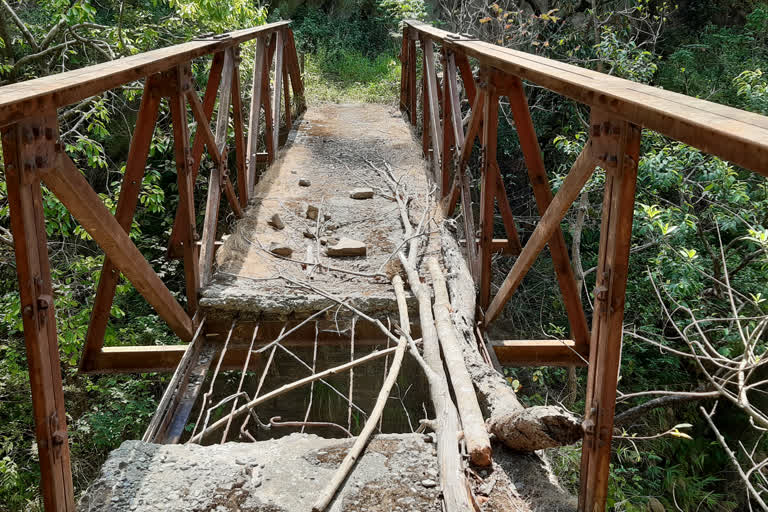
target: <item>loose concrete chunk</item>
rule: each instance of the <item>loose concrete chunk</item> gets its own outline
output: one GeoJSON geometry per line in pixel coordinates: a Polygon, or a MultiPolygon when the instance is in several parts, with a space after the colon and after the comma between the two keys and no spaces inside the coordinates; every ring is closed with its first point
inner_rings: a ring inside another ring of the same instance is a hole
{"type": "Polygon", "coordinates": [[[269,249],[271,253],[287,257],[291,256],[292,252],[292,248],[284,243],[272,242],[270,245],[269,249]]]}
{"type": "Polygon", "coordinates": [[[281,230],[284,229],[285,225],[281,218],[280,218],[279,214],[276,213],[272,215],[272,216],[268,222],[271,226],[277,230],[281,230]]]}
{"type": "Polygon", "coordinates": [[[355,240],[347,238],[341,238],[338,242],[333,245],[328,246],[327,252],[328,256],[333,257],[361,256],[365,256],[367,251],[367,247],[365,243],[355,240]]]}
{"type": "Polygon", "coordinates": [[[310,180],[305,178],[301,178],[300,180],[299,178],[299,186],[303,187],[307,187],[311,186],[311,182],[310,180]]]}
{"type": "Polygon", "coordinates": [[[309,229],[308,229],[303,232],[303,235],[305,238],[314,239],[316,238],[315,232],[309,229]]]}
{"type": "Polygon", "coordinates": [[[350,197],[353,199],[363,200],[372,198],[374,195],[373,189],[369,188],[354,188],[350,193],[350,197]]]}
{"type": "Polygon", "coordinates": [[[309,219],[313,220],[317,220],[319,212],[319,208],[311,204],[307,206],[306,213],[306,217],[309,219]]]}

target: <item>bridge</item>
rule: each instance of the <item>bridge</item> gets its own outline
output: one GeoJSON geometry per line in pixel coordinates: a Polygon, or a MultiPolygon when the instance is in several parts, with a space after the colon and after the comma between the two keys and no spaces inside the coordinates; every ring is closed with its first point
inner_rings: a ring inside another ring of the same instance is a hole
{"type": "MultiPolygon", "coordinates": [[[[585,417],[576,426],[583,441],[579,511],[605,509],[641,129],[653,130],[768,177],[768,118],[495,45],[414,21],[403,24],[400,116],[370,105],[307,106],[290,21],[213,36],[81,69],[0,88],[0,124],[45,507],[50,510],[75,510],[55,314],[55,297],[49,267],[41,184],[54,194],[106,254],[80,364],[81,372],[173,372],[143,441],[160,444],[213,443],[254,437],[247,424],[261,421],[253,409],[288,410],[302,392],[320,382],[346,403],[345,416],[359,415],[366,421],[336,472],[307,498],[315,511],[327,509],[343,485],[373,431],[381,429],[382,412],[399,374],[428,391],[436,419],[438,478],[446,510],[466,510],[482,502],[467,483],[468,465],[487,466],[492,462],[485,424],[472,385],[482,394],[480,378],[503,381],[494,368],[500,365],[588,365],[585,417]],[[116,213],[111,213],[60,144],[57,109],[138,79],[145,81],[116,213]],[[181,303],[128,236],[162,99],[170,103],[179,200],[167,257],[183,260],[186,292],[181,303]],[[570,326],[569,340],[489,340],[487,332],[546,245],[550,252],[570,326]],[[531,83],[591,107],[589,139],[556,195],[552,194],[523,84],[531,83]],[[577,290],[560,221],[597,167],[606,172],[594,313],[588,323],[577,290]],[[103,346],[113,298],[121,275],[135,287],[182,342],[171,346],[103,346]],[[508,99],[540,217],[527,241],[520,236],[496,158],[499,98],[508,99]],[[353,374],[375,361],[383,366],[375,393],[366,399],[353,398],[353,374]],[[242,95],[239,45],[256,40],[250,104],[242,95]],[[474,206],[466,167],[473,152],[481,154],[480,203],[474,206]],[[491,286],[494,253],[516,259],[495,295],[491,286]],[[190,64],[200,58],[212,61],[205,90],[198,90],[190,64]],[[198,175],[210,160],[202,224],[197,223],[198,175]],[[278,358],[298,372],[261,388],[278,358]],[[461,208],[461,234],[447,233],[442,222],[461,208]],[[220,232],[223,209],[240,219],[231,233],[220,232]],[[229,371],[239,376],[217,393],[217,377],[229,371]],[[502,220],[505,236],[497,238],[496,217],[502,220]],[[350,383],[344,392],[336,382],[339,375],[350,383]],[[234,129],[234,147],[228,147],[228,127],[234,129]],[[403,362],[406,349],[417,361],[403,362]],[[472,106],[462,112],[460,97],[472,106]]],[[[406,415],[419,405],[400,400],[406,415]]],[[[315,427],[307,412],[300,427],[315,427]]],[[[321,428],[336,430],[344,426],[328,421],[321,428]]]]}

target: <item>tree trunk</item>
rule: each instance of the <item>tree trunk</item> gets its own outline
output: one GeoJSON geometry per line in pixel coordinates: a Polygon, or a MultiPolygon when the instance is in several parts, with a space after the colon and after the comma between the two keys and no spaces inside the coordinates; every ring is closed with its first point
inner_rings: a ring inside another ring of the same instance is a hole
{"type": "Polygon", "coordinates": [[[488,430],[508,447],[516,451],[529,452],[550,447],[572,444],[582,438],[583,433],[579,418],[564,409],[554,406],[544,406],[527,409],[522,406],[503,376],[485,363],[477,349],[477,340],[474,332],[475,292],[474,283],[455,239],[444,226],[441,235],[444,263],[448,272],[448,286],[451,294],[452,316],[457,332],[464,341],[461,345],[465,364],[477,391],[480,404],[487,418],[488,430]]]}

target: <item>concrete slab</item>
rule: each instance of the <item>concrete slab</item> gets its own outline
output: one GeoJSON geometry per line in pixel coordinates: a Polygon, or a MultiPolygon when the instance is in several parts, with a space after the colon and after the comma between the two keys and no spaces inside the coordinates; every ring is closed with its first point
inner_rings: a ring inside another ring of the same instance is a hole
{"type": "Polygon", "coordinates": [[[416,197],[411,207],[416,212],[423,211],[428,186],[425,162],[409,128],[396,109],[378,105],[320,105],[308,109],[294,130],[275,164],[268,169],[255,188],[255,193],[245,215],[217,253],[217,269],[210,284],[202,292],[201,306],[213,314],[258,313],[261,319],[301,318],[333,303],[319,293],[297,287],[279,276],[308,283],[338,296],[369,313],[397,312],[389,278],[399,267],[391,258],[404,238],[399,209],[384,179],[368,162],[382,169],[388,164],[394,177],[416,197]],[[327,246],[344,237],[366,244],[366,256],[328,257],[327,246]],[[291,258],[279,258],[268,251],[273,242],[293,249],[291,258]],[[361,188],[374,189],[373,198],[353,199],[353,190],[361,188]],[[306,263],[317,260],[338,270],[324,271],[306,263]],[[277,213],[286,226],[278,230],[269,221],[277,213]],[[310,186],[300,186],[300,180],[309,180],[310,186]]]}

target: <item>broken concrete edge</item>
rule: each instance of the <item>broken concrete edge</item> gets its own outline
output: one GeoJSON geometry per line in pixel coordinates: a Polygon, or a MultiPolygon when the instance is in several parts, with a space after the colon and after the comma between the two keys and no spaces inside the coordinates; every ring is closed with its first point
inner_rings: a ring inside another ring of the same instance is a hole
{"type": "MultiPolygon", "coordinates": [[[[351,310],[326,297],[309,291],[304,295],[278,295],[267,293],[254,293],[253,289],[249,290],[238,296],[229,295],[223,298],[215,289],[217,285],[213,284],[205,289],[212,295],[207,297],[205,291],[199,302],[199,306],[210,316],[227,313],[252,313],[257,314],[264,319],[300,319],[305,318],[319,311],[329,307],[335,312],[338,305],[339,314],[343,317],[352,315],[351,310]]],[[[387,316],[394,318],[398,317],[397,305],[390,294],[385,295],[367,296],[345,300],[347,304],[369,315],[383,320],[387,316]]],[[[406,299],[409,311],[415,313],[418,309],[418,304],[414,296],[408,292],[406,299]]]]}

